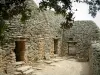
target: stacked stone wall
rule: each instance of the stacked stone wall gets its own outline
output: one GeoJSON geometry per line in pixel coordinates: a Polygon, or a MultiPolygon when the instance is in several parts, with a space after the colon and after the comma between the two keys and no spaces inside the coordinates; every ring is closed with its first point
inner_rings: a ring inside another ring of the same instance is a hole
{"type": "Polygon", "coordinates": [[[68,43],[67,43],[69,40],[69,38],[73,38],[74,39],[72,40],[77,42],[76,46],[77,50],[76,48],[76,53],[79,58],[84,58],[82,59],[88,60],[89,55],[88,57],[89,53],[89,49],[91,45],[91,41],[96,40],[98,40],[100,36],[100,32],[99,29],[94,22],[90,21],[76,21],[73,26],[73,27],[68,30],[65,30],[64,33],[64,47],[62,47],[66,49],[64,49],[66,54],[68,54],[68,43]]]}
{"type": "Polygon", "coordinates": [[[8,50],[6,49],[13,49],[11,47],[7,48],[7,45],[5,49],[4,47],[3,50],[1,47],[0,52],[0,75],[4,75],[8,74],[13,75],[14,69],[14,64],[13,64],[16,60],[15,59],[15,55],[13,51],[14,50],[9,51],[11,50],[6,51],[8,50]]]}
{"type": "Polygon", "coordinates": [[[90,48],[89,53],[89,60],[90,58],[89,62],[90,70],[90,75],[100,75],[100,42],[94,41],[93,41],[90,48]]]}
{"type": "Polygon", "coordinates": [[[42,59],[44,59],[45,55],[44,57],[45,53],[45,51],[44,47],[45,49],[44,45],[45,46],[44,42],[45,44],[44,39],[45,38],[39,38],[39,46],[38,44],[39,48],[39,57],[40,61],[42,59]]]}
{"type": "MultiPolygon", "coordinates": [[[[8,25],[8,27],[4,34],[5,34],[5,43],[3,40],[3,43],[10,47],[3,46],[2,49],[8,53],[8,56],[7,57],[3,62],[5,61],[6,62],[5,65],[9,65],[10,64],[10,68],[12,63],[12,62],[9,63],[9,61],[10,61],[14,60],[12,61],[16,62],[15,59],[17,59],[13,55],[14,59],[7,59],[13,54],[9,53],[9,52],[13,51],[15,47],[15,42],[14,38],[17,38],[15,37],[20,36],[28,38],[26,42],[26,54],[25,54],[27,57],[27,63],[32,64],[33,64],[35,60],[36,61],[40,59],[43,59],[45,57],[43,56],[49,55],[47,56],[53,57],[53,43],[52,45],[53,41],[54,43],[53,38],[58,37],[60,37],[61,32],[60,27],[60,22],[62,21],[62,17],[58,15],[57,17],[57,15],[55,16],[54,12],[51,11],[39,12],[37,8],[38,8],[33,1],[34,0],[28,0],[29,7],[28,5],[28,7],[32,10],[31,14],[32,12],[30,19],[25,22],[25,24],[22,24],[20,21],[20,17],[21,17],[20,15],[16,16],[14,16],[14,18],[10,21],[10,25],[8,25]],[[43,45],[44,43],[44,47],[43,49],[43,45]],[[42,40],[40,39],[43,38],[42,40]],[[12,47],[14,48],[9,48],[12,47]],[[41,58],[40,57],[41,55],[41,58]]],[[[6,69],[9,75],[10,71],[7,68],[6,69]]]]}
{"type": "MultiPolygon", "coordinates": [[[[8,45],[13,47],[14,48],[5,47],[7,49],[2,49],[8,53],[10,52],[14,49],[15,45],[14,44],[14,39],[13,37],[21,36],[26,37],[28,38],[26,42],[26,54],[28,63],[32,63],[31,64],[40,59],[43,59],[45,57],[47,59],[54,56],[54,39],[58,39],[59,44],[58,45],[58,54],[60,54],[62,50],[61,47],[62,41],[61,43],[62,38],[62,34],[60,26],[60,23],[65,20],[64,19],[61,15],[55,15],[54,12],[50,11],[40,12],[37,10],[37,6],[34,4],[33,0],[28,0],[29,7],[32,11],[31,14],[32,12],[30,19],[25,22],[27,23],[23,24],[20,21],[20,15],[19,15],[11,20],[11,24],[8,27],[8,28],[5,33],[6,37],[5,39],[7,44],[8,45]]],[[[90,41],[93,40],[98,39],[98,27],[92,22],[91,21],[87,22],[83,22],[77,21],[79,22],[75,22],[75,25],[70,29],[72,30],[66,30],[64,33],[64,38],[63,36],[64,42],[64,43],[63,47],[65,51],[66,52],[62,52],[67,54],[67,42],[70,37],[73,37],[74,40],[78,42],[77,47],[78,47],[77,52],[81,53],[80,54],[79,56],[80,56],[82,52],[82,54],[84,57],[85,59],[88,55],[88,47],[90,47],[90,41]],[[87,36],[84,36],[85,35],[87,36]]],[[[15,59],[14,57],[13,59],[7,59],[5,60],[7,64],[10,60],[12,60],[11,61],[15,59]]],[[[11,53],[6,56],[9,58],[11,54],[11,53]]]]}

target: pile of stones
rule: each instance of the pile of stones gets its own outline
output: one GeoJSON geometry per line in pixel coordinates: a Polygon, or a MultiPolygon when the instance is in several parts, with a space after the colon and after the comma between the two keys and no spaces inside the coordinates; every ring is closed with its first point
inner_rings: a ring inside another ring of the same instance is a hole
{"type": "Polygon", "coordinates": [[[22,62],[17,62],[13,64],[17,65],[16,66],[16,69],[14,73],[14,75],[34,75],[33,72],[32,66],[28,66],[24,64],[26,63],[22,62]]]}

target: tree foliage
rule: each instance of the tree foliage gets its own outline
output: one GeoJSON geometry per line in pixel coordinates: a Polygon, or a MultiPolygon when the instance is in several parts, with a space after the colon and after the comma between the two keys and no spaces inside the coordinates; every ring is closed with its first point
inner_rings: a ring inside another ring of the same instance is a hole
{"type": "MultiPolygon", "coordinates": [[[[21,20],[22,22],[28,19],[30,15],[31,10],[27,8],[27,3],[26,1],[28,0],[0,0],[0,26],[2,29],[0,29],[0,35],[2,31],[3,32],[2,28],[3,29],[4,28],[5,30],[5,26],[2,25],[5,25],[5,20],[11,20],[11,17],[12,19],[14,15],[15,16],[19,14],[20,14],[22,15],[21,20]]],[[[48,8],[54,8],[54,10],[55,10],[57,14],[61,14],[65,17],[66,21],[67,22],[63,22],[61,25],[63,26],[61,27],[70,28],[72,25],[73,24],[69,22],[72,21],[73,21],[72,5],[72,2],[73,0],[42,0],[40,4],[39,4],[41,9],[44,10],[46,10],[48,8]],[[70,12],[67,12],[68,11],[70,12]],[[67,26],[64,26],[65,25],[67,26]]],[[[79,2],[77,3],[83,2],[88,4],[89,6],[89,13],[94,17],[95,17],[98,10],[100,10],[100,0],[85,0],[81,1],[79,0],[75,0],[73,1],[75,2],[79,2]]]]}
{"type": "MultiPolygon", "coordinates": [[[[1,0],[0,5],[0,17],[1,17],[5,20],[11,19],[13,16],[20,14],[21,14],[23,18],[24,15],[27,15],[26,12],[30,12],[30,9],[27,8],[27,2],[26,4],[25,0],[1,0]]],[[[27,18],[26,17],[26,19],[27,19],[27,18]]]]}
{"type": "Polygon", "coordinates": [[[26,20],[30,17],[31,13],[30,14],[31,10],[27,8],[27,4],[26,0],[0,0],[0,37],[1,35],[4,31],[6,28],[5,24],[6,26],[5,21],[5,20],[9,20],[8,21],[12,19],[13,17],[18,15],[19,14],[23,15],[21,17],[21,22],[25,22],[25,20],[26,20]]]}
{"type": "Polygon", "coordinates": [[[95,17],[97,13],[98,10],[99,12],[100,8],[100,0],[90,0],[92,1],[88,1],[85,3],[89,4],[89,14],[91,14],[91,16],[95,17]]]}
{"type": "Polygon", "coordinates": [[[61,14],[65,17],[66,21],[66,22],[61,23],[61,27],[64,28],[62,27],[67,28],[68,28],[72,27],[72,23],[69,22],[72,21],[73,21],[74,17],[73,19],[73,15],[72,11],[73,13],[72,8],[72,2],[83,3],[85,3],[89,5],[89,15],[90,13],[92,17],[95,17],[97,13],[98,10],[99,12],[100,8],[100,0],[42,0],[39,5],[40,9],[45,10],[48,8],[51,8],[49,9],[53,8],[57,14],[61,14]],[[67,12],[68,11],[70,12],[67,12]]]}

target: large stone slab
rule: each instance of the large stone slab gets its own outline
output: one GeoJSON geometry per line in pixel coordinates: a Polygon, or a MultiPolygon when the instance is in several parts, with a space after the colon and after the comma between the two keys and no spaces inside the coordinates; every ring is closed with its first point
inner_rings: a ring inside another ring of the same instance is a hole
{"type": "Polygon", "coordinates": [[[13,63],[16,65],[22,65],[26,63],[22,61],[18,62],[13,63]]]}
{"type": "Polygon", "coordinates": [[[22,73],[25,75],[31,74],[33,71],[33,69],[30,69],[28,70],[22,73]]]}
{"type": "Polygon", "coordinates": [[[27,71],[28,70],[32,68],[32,66],[22,66],[24,67],[17,68],[16,71],[21,72],[27,71]]]}
{"type": "Polygon", "coordinates": [[[14,72],[14,75],[22,75],[22,73],[20,72],[14,72]]]}
{"type": "Polygon", "coordinates": [[[51,61],[45,61],[46,64],[51,64],[53,62],[51,61]]]}

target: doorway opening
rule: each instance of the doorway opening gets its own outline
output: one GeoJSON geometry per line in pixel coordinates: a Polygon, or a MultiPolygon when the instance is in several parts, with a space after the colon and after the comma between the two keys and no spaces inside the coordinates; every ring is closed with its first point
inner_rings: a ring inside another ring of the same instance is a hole
{"type": "Polygon", "coordinates": [[[24,56],[25,58],[25,41],[15,41],[15,47],[14,51],[16,56],[16,61],[24,61],[25,60],[24,56]]]}
{"type": "Polygon", "coordinates": [[[68,44],[68,54],[71,55],[75,56],[76,54],[76,44],[77,42],[72,39],[74,38],[69,38],[69,41],[67,42],[68,44]]]}
{"type": "Polygon", "coordinates": [[[58,54],[58,39],[54,39],[54,54],[58,54]]]}

